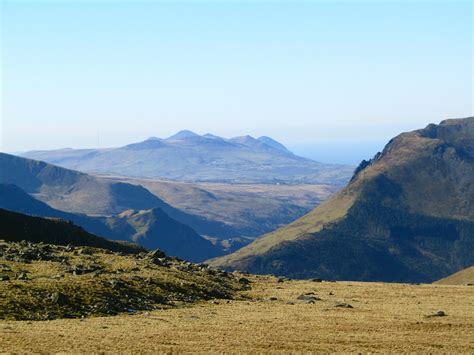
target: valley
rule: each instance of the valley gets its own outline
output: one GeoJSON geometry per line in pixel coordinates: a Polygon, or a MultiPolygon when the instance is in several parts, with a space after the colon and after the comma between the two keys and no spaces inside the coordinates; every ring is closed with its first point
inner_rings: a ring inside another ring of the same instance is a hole
{"type": "MultiPolygon", "coordinates": [[[[139,185],[144,187],[152,193],[174,207],[190,214],[199,216],[208,220],[222,223],[229,228],[228,232],[219,236],[221,240],[225,237],[245,237],[252,239],[285,225],[301,217],[323,202],[340,189],[340,186],[330,185],[304,184],[289,185],[285,184],[235,184],[213,183],[189,183],[152,179],[139,179],[135,178],[102,176],[113,181],[119,181],[134,185],[139,185]]],[[[219,237],[211,233],[211,237],[219,237]]]]}
{"type": "Polygon", "coordinates": [[[134,0],[0,0],[1,37],[0,114],[0,354],[474,354],[474,123],[473,29],[474,0],[382,1],[279,0],[275,1],[134,0]]]}

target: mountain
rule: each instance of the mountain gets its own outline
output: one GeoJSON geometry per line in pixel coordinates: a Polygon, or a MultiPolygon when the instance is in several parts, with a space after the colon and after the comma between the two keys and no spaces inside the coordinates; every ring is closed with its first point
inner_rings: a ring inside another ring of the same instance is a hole
{"type": "Polygon", "coordinates": [[[108,215],[117,214],[127,210],[144,210],[156,208],[160,208],[172,218],[195,229],[200,234],[220,237],[224,237],[229,234],[233,234],[231,229],[225,223],[209,220],[203,217],[184,212],[171,206],[141,186],[97,177],[38,161],[6,154],[0,152],[0,183],[16,185],[32,196],[56,209],[72,213],[79,213],[91,215],[108,215]]]}
{"type": "MultiPolygon", "coordinates": [[[[81,214],[68,213],[51,207],[45,203],[34,198],[17,186],[12,184],[0,184],[0,208],[19,213],[35,216],[53,218],[57,218],[68,221],[80,226],[89,232],[104,237],[111,237],[111,232],[101,221],[96,218],[81,214]]],[[[117,239],[127,240],[127,238],[112,238],[117,239]]]]}
{"type": "Polygon", "coordinates": [[[473,286],[474,284],[474,266],[471,266],[471,267],[464,269],[435,282],[436,284],[447,285],[468,285],[473,286]]]}
{"type": "Polygon", "coordinates": [[[149,249],[160,249],[169,255],[192,261],[200,261],[223,254],[223,248],[215,245],[198,234],[191,228],[171,218],[159,208],[139,211],[128,210],[116,215],[106,217],[85,215],[69,213],[52,208],[46,204],[32,197],[15,185],[5,184],[0,184],[0,208],[7,210],[40,217],[57,218],[72,222],[82,227],[88,232],[114,240],[119,240],[133,242],[149,249]]]}
{"type": "Polygon", "coordinates": [[[259,238],[249,245],[232,254],[210,261],[211,265],[227,269],[236,269],[259,273],[271,273],[298,278],[308,278],[319,277],[328,279],[347,280],[413,282],[431,282],[472,265],[474,261],[474,117],[469,118],[447,120],[438,125],[430,124],[424,129],[401,134],[390,141],[382,151],[369,161],[363,161],[357,169],[349,184],[332,198],[305,216],[285,227],[259,238]]]}
{"type": "Polygon", "coordinates": [[[187,130],[182,130],[167,138],[167,140],[179,140],[198,137],[200,136],[191,131],[187,130]]]}
{"type": "Polygon", "coordinates": [[[190,182],[265,183],[321,183],[341,186],[346,183],[353,172],[353,168],[349,166],[324,164],[294,155],[280,143],[268,137],[254,138],[250,136],[245,136],[226,139],[210,134],[201,136],[190,131],[181,131],[171,137],[164,139],[152,137],[142,142],[130,144],[120,148],[98,149],[65,149],[49,151],[34,151],[23,154],[24,157],[39,160],[84,172],[124,176],[158,178],[190,182]]]}
{"type": "Polygon", "coordinates": [[[269,137],[265,136],[262,136],[257,139],[257,140],[275,149],[279,150],[283,152],[290,153],[290,152],[284,145],[273,139],[269,137]]]}
{"type": "Polygon", "coordinates": [[[6,210],[0,208],[0,239],[13,242],[28,241],[37,243],[39,242],[62,245],[88,246],[127,253],[137,253],[144,250],[137,246],[124,244],[107,240],[96,236],[69,222],[58,219],[50,219],[30,216],[6,210]]]}
{"type": "Polygon", "coordinates": [[[125,211],[118,215],[105,218],[106,225],[117,235],[126,235],[128,239],[147,248],[152,249],[158,248],[163,251],[168,255],[175,256],[191,261],[198,262],[223,254],[223,250],[202,237],[191,228],[171,218],[159,208],[139,211],[131,210],[125,211]]]}

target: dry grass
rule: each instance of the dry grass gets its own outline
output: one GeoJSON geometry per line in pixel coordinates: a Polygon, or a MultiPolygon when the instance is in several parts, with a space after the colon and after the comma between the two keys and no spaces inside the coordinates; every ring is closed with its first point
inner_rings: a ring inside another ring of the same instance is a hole
{"type": "Polygon", "coordinates": [[[253,301],[238,301],[202,302],[186,308],[177,308],[132,315],[123,315],[112,317],[60,320],[42,322],[6,321],[0,323],[0,351],[25,352],[89,352],[93,351],[124,352],[197,352],[201,353],[218,352],[288,352],[303,351],[326,352],[441,352],[474,353],[474,288],[466,286],[418,285],[347,282],[321,283],[306,281],[287,281],[279,284],[274,277],[262,277],[255,280],[252,291],[247,292],[253,297],[253,301]],[[322,299],[312,304],[296,300],[299,295],[312,292],[322,299]],[[447,312],[446,317],[426,317],[440,310],[447,312]],[[339,302],[350,303],[354,309],[334,307],[339,302]]]}
{"type": "MultiPolygon", "coordinates": [[[[0,258],[0,274],[10,280],[0,281],[0,319],[17,320],[43,320],[63,318],[79,318],[85,316],[101,316],[130,311],[172,307],[217,297],[230,298],[236,293],[237,289],[248,288],[239,284],[236,277],[209,269],[202,265],[197,265],[172,258],[162,257],[154,258],[147,254],[125,255],[87,247],[87,254],[82,253],[86,248],[42,245],[52,251],[43,254],[51,260],[36,260],[29,262],[12,261],[11,257],[19,256],[24,247],[19,243],[8,243],[0,240],[0,251],[6,254],[8,258],[0,258]],[[56,298],[61,296],[61,302],[56,298]]],[[[39,244],[32,246],[37,250],[41,250],[39,244]]]]}

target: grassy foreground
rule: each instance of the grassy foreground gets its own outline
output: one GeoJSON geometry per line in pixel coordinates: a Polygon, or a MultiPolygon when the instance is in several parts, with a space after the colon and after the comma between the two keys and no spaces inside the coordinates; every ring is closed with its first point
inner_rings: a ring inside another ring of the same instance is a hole
{"type": "Polygon", "coordinates": [[[251,352],[300,351],[333,352],[435,352],[474,353],[474,287],[465,286],[392,284],[349,282],[279,281],[273,277],[249,277],[252,281],[252,290],[238,291],[242,297],[238,299],[200,301],[189,306],[142,312],[134,315],[122,314],[112,317],[94,317],[82,319],[62,319],[47,321],[0,321],[0,352],[85,352],[110,351],[132,352],[143,351],[192,352],[207,353],[211,351],[251,352]],[[442,310],[446,316],[432,316],[442,310]]]}
{"type": "Polygon", "coordinates": [[[16,243],[0,241],[0,320],[26,320],[39,321],[63,318],[78,318],[94,316],[116,315],[123,312],[134,313],[141,311],[177,307],[195,302],[217,298],[233,298],[238,290],[248,288],[236,275],[210,269],[205,265],[192,263],[174,258],[167,257],[159,251],[129,255],[96,248],[53,245],[49,244],[22,242],[16,243]]]}

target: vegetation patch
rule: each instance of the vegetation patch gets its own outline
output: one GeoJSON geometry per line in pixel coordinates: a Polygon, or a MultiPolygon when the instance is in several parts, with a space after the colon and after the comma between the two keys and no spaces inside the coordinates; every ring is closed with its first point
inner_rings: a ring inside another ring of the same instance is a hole
{"type": "Polygon", "coordinates": [[[251,287],[239,281],[235,275],[210,269],[205,264],[195,264],[166,256],[159,251],[130,255],[89,247],[62,246],[39,243],[19,242],[19,243],[0,241],[0,313],[0,319],[31,320],[47,320],[59,318],[73,318],[93,316],[115,315],[122,312],[133,313],[142,310],[149,310],[175,307],[203,300],[236,298],[236,291],[251,287]]]}

